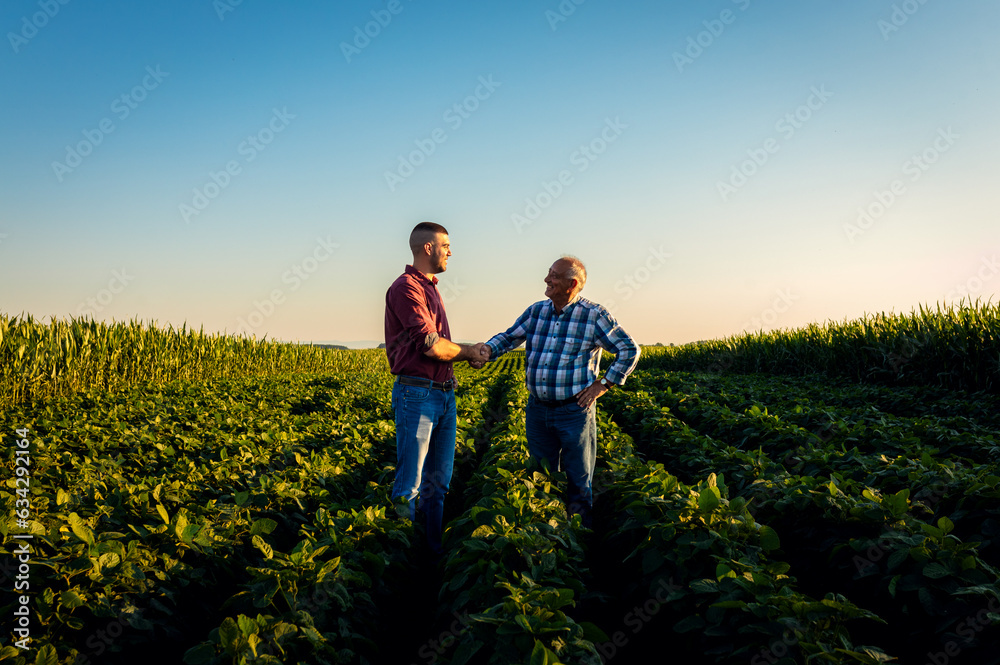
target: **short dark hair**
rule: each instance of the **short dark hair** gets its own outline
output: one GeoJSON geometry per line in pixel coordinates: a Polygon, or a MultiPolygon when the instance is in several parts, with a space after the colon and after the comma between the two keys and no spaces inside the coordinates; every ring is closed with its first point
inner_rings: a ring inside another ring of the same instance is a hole
{"type": "Polygon", "coordinates": [[[409,245],[412,252],[416,253],[428,242],[432,242],[437,234],[448,234],[447,229],[441,225],[433,222],[420,222],[412,229],[409,239],[409,245]]]}

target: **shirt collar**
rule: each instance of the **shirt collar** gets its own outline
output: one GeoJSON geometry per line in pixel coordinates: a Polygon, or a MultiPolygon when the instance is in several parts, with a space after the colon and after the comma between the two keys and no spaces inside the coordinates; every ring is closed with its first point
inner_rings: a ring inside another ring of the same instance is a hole
{"type": "Polygon", "coordinates": [[[423,273],[412,266],[412,265],[407,264],[403,273],[413,275],[425,281],[428,281],[435,285],[437,284],[439,280],[436,276],[432,276],[429,278],[423,273]]]}
{"type": "Polygon", "coordinates": [[[556,313],[554,305],[551,299],[547,299],[547,303],[550,314],[554,316],[561,316],[566,313],[574,306],[582,300],[581,296],[578,293],[574,298],[569,301],[560,313],[556,313]]]}

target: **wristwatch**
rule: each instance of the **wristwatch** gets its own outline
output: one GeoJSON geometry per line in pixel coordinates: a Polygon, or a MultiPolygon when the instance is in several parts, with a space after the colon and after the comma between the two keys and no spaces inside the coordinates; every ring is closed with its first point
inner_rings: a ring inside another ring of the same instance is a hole
{"type": "Polygon", "coordinates": [[[609,381],[605,376],[600,379],[600,381],[601,385],[608,389],[615,385],[614,383],[609,381]]]}

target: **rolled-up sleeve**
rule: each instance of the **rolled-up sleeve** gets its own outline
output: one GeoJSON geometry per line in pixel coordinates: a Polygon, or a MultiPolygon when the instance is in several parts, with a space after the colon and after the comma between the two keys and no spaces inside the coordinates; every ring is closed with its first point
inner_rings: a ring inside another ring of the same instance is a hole
{"type": "Polygon", "coordinates": [[[439,381],[445,381],[453,377],[452,363],[439,361],[429,357],[425,354],[440,338],[452,339],[443,305],[435,286],[436,282],[422,275],[411,266],[407,266],[403,274],[393,282],[386,293],[385,328],[386,352],[392,374],[414,376],[439,381]]]}
{"type": "Polygon", "coordinates": [[[409,341],[415,348],[421,351],[426,351],[437,341],[439,334],[434,320],[429,311],[424,291],[419,285],[412,282],[403,282],[391,295],[391,306],[393,311],[397,315],[409,341]]]}

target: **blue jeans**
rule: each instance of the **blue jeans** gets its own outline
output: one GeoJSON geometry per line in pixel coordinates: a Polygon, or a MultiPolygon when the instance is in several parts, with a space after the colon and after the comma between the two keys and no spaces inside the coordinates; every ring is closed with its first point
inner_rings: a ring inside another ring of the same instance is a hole
{"type": "Polygon", "coordinates": [[[456,439],[456,405],[454,391],[404,385],[395,382],[392,393],[392,405],[395,415],[397,447],[397,466],[392,499],[402,498],[407,501],[410,520],[417,522],[417,511],[425,522],[428,545],[436,555],[442,552],[441,545],[444,497],[449,488],[453,469],[456,439]],[[419,506],[415,501],[419,495],[419,506]]]}
{"type": "Polygon", "coordinates": [[[565,471],[568,479],[568,489],[566,499],[569,512],[581,514],[585,526],[590,526],[593,500],[592,493],[592,483],[596,460],[597,439],[596,424],[596,405],[592,405],[587,409],[582,409],[574,402],[563,406],[553,407],[544,406],[533,396],[529,396],[526,412],[526,432],[530,457],[548,460],[551,469],[565,471]]]}

